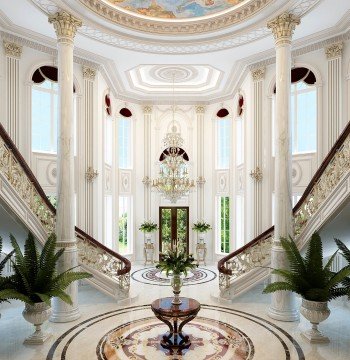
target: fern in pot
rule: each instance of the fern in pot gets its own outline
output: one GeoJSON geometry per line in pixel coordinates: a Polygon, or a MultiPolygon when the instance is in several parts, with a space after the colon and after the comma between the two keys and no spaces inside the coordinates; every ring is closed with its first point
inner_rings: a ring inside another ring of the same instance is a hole
{"type": "Polygon", "coordinates": [[[318,324],[328,318],[330,314],[328,306],[328,301],[347,294],[348,290],[343,286],[339,286],[342,282],[350,273],[350,267],[346,267],[336,272],[331,272],[331,267],[337,252],[333,254],[324,267],[323,264],[323,251],[321,237],[315,232],[311,238],[304,258],[302,257],[295,243],[292,239],[281,239],[281,244],[286,253],[290,265],[290,269],[273,269],[272,274],[278,275],[284,280],[275,282],[270,284],[264,289],[263,293],[270,293],[283,290],[294,292],[302,296],[301,314],[312,323],[312,329],[302,334],[311,342],[329,342],[328,338],[320,333],[318,329],[318,324]]]}
{"type": "Polygon", "coordinates": [[[148,242],[150,242],[152,237],[152,233],[156,232],[158,229],[158,225],[150,220],[148,221],[144,221],[140,226],[139,230],[143,232],[145,235],[147,243],[148,242]]]}
{"type": "Polygon", "coordinates": [[[23,254],[15,238],[11,235],[11,242],[14,249],[15,257],[13,264],[14,274],[10,278],[9,288],[1,294],[0,299],[5,298],[17,299],[25,302],[25,308],[23,312],[23,317],[29,322],[35,325],[36,330],[31,336],[26,339],[24,343],[29,344],[41,344],[50,336],[41,330],[41,325],[48,319],[51,314],[51,297],[57,297],[68,304],[72,304],[72,300],[65,290],[73,281],[92,277],[91,274],[84,272],[77,272],[70,269],[60,274],[56,272],[56,265],[65,250],[61,249],[56,252],[56,237],[53,233],[47,240],[41,252],[39,252],[36,246],[34,236],[29,233],[24,246],[24,252],[23,254]]]}
{"type": "Polygon", "coordinates": [[[187,276],[188,271],[194,269],[198,266],[195,262],[195,260],[192,255],[188,255],[184,247],[180,246],[176,246],[172,251],[171,249],[161,254],[159,263],[155,267],[161,271],[165,271],[167,277],[171,274],[171,284],[173,288],[174,297],[172,301],[173,305],[179,305],[182,303],[179,297],[181,291],[182,283],[181,275],[183,274],[187,276]]]}
{"type": "Polygon", "coordinates": [[[200,242],[204,242],[205,237],[205,233],[207,233],[210,229],[211,231],[211,225],[203,221],[198,221],[198,222],[193,224],[192,230],[198,233],[198,235],[200,242]]]}

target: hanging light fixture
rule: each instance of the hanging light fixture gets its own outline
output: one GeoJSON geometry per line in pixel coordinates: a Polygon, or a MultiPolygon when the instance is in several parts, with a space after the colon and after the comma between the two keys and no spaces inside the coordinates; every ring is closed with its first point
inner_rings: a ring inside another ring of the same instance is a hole
{"type": "Polygon", "coordinates": [[[187,153],[182,148],[184,141],[182,138],[175,125],[175,92],[174,85],[175,75],[173,72],[173,95],[172,118],[171,132],[167,133],[163,141],[165,148],[160,157],[160,167],[159,178],[152,181],[152,187],[160,193],[172,203],[176,203],[176,201],[182,197],[187,196],[195,187],[194,181],[189,179],[186,162],[189,160],[187,153]]]}

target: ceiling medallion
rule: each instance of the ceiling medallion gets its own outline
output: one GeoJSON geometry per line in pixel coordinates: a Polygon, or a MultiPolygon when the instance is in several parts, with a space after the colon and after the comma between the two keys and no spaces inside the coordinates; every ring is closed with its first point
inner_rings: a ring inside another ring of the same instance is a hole
{"type": "Polygon", "coordinates": [[[160,0],[136,2],[121,0],[78,0],[94,12],[113,22],[126,27],[151,33],[164,34],[181,34],[185,35],[215,31],[241,22],[255,15],[275,0],[194,0],[190,2],[185,0],[179,1],[162,1],[160,6],[160,0]]]}

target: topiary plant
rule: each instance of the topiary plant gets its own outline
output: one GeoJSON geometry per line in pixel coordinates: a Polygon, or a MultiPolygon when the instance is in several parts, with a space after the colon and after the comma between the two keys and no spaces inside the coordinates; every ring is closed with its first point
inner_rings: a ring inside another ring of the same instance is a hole
{"type": "Polygon", "coordinates": [[[339,288],[339,284],[350,274],[350,268],[346,267],[336,272],[331,272],[331,266],[337,252],[333,254],[325,266],[323,266],[323,251],[321,237],[314,232],[309,243],[305,258],[302,257],[295,243],[292,239],[281,239],[281,244],[286,253],[290,266],[290,270],[284,269],[273,269],[272,274],[278,275],[285,279],[282,281],[278,281],[270,284],[264,289],[263,293],[271,293],[276,291],[285,290],[294,292],[301,295],[304,299],[312,301],[325,302],[330,300],[347,294],[347,289],[343,286],[339,288]]]}
{"type": "Polygon", "coordinates": [[[40,254],[36,246],[34,237],[30,232],[25,243],[23,254],[15,238],[11,234],[10,236],[15,255],[15,260],[13,263],[14,275],[10,276],[10,288],[4,290],[0,296],[0,300],[6,298],[17,299],[29,304],[33,304],[41,302],[45,302],[49,305],[51,297],[57,297],[67,303],[72,304],[71,298],[64,290],[74,281],[86,278],[92,277],[90,273],[72,271],[73,268],[62,273],[58,274],[56,270],[56,265],[60,257],[63,255],[64,249],[61,249],[56,252],[56,236],[53,234],[49,237],[40,254]]]}

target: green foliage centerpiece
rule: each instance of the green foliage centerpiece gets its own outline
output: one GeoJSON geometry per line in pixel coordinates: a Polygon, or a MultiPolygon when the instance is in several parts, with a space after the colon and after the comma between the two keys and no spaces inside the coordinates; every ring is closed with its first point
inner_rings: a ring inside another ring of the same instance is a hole
{"type": "Polygon", "coordinates": [[[323,251],[321,238],[316,232],[311,237],[305,257],[302,257],[295,243],[292,239],[281,239],[281,244],[286,253],[290,266],[290,270],[284,269],[273,269],[272,274],[280,276],[285,281],[278,281],[270,284],[264,289],[263,293],[270,293],[283,290],[291,291],[301,295],[302,299],[301,314],[310,321],[312,325],[312,329],[302,334],[311,342],[329,342],[328,338],[324,336],[318,331],[317,327],[320,322],[326,320],[330,313],[328,306],[328,301],[347,294],[349,290],[343,286],[339,286],[346,278],[350,273],[350,267],[345,267],[337,272],[331,271],[331,267],[337,252],[332,255],[327,263],[323,266],[323,251]]]}
{"type": "Polygon", "coordinates": [[[93,277],[90,273],[73,271],[73,267],[62,273],[58,274],[56,270],[56,266],[58,261],[63,254],[64,249],[61,249],[56,252],[56,237],[53,233],[47,240],[41,252],[39,252],[36,246],[34,236],[29,233],[24,246],[24,255],[22,252],[15,238],[11,235],[10,236],[15,255],[15,261],[13,261],[14,275],[10,276],[8,289],[1,292],[0,299],[8,298],[20,300],[26,303],[23,313],[24,318],[35,325],[36,331],[24,342],[28,344],[41,344],[49,337],[41,331],[41,324],[48,319],[51,313],[51,297],[57,297],[68,304],[72,304],[72,298],[64,291],[68,286],[75,281],[86,278],[93,277]]]}
{"type": "Polygon", "coordinates": [[[199,233],[205,233],[211,230],[211,225],[205,222],[200,222],[200,221],[198,222],[193,224],[192,230],[199,233]]]}
{"type": "Polygon", "coordinates": [[[198,265],[196,264],[192,254],[188,255],[184,247],[182,246],[178,246],[171,250],[171,249],[159,255],[161,259],[155,267],[161,271],[165,271],[166,276],[172,275],[171,284],[173,288],[174,298],[171,302],[175,305],[181,304],[181,299],[180,301],[179,295],[181,291],[182,283],[181,275],[184,274],[186,277],[189,270],[195,269],[198,265]]]}

